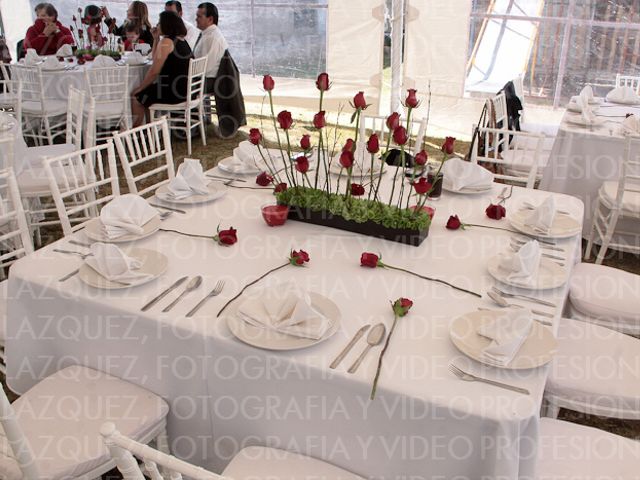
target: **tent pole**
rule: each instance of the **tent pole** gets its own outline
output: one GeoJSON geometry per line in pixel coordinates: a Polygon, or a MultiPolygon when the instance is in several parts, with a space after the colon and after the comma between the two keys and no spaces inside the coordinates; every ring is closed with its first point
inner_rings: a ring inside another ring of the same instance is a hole
{"type": "Polygon", "coordinates": [[[395,112],[400,110],[400,98],[402,79],[403,48],[404,4],[404,0],[393,0],[392,5],[391,42],[391,103],[390,101],[391,112],[395,112]]]}

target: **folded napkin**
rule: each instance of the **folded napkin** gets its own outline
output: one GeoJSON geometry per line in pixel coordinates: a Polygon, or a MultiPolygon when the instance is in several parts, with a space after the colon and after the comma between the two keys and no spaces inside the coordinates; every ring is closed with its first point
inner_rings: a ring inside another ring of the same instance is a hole
{"type": "Polygon", "coordinates": [[[577,98],[577,103],[582,106],[583,105],[588,105],[594,101],[594,95],[592,87],[590,85],[586,85],[581,91],[578,97],[577,98]]]}
{"type": "Polygon", "coordinates": [[[143,226],[158,214],[157,210],[150,206],[142,197],[132,194],[126,194],[115,198],[101,209],[100,218],[106,236],[110,239],[115,239],[128,234],[141,235],[143,232],[143,226]]]}
{"type": "Polygon", "coordinates": [[[634,89],[628,86],[613,88],[606,96],[606,100],[613,103],[630,104],[636,105],[640,103],[640,97],[635,93],[634,89]]]}
{"type": "Polygon", "coordinates": [[[596,116],[589,102],[593,99],[593,92],[591,86],[584,87],[579,96],[579,103],[581,107],[581,114],[582,118],[587,125],[592,125],[596,120],[596,116]]]}
{"type": "Polygon", "coordinates": [[[91,68],[99,68],[112,67],[116,67],[117,65],[116,61],[112,57],[105,55],[98,55],[93,61],[91,68]]]}
{"type": "Polygon", "coordinates": [[[183,163],[179,167],[176,175],[168,185],[168,189],[167,196],[173,199],[180,200],[195,195],[206,195],[209,191],[207,185],[209,183],[204,174],[203,168],[199,160],[185,158],[183,163]]]}
{"type": "Polygon", "coordinates": [[[541,255],[541,251],[539,243],[535,240],[531,240],[523,245],[517,252],[502,255],[500,262],[500,267],[507,272],[507,281],[529,285],[534,285],[538,273],[541,255]]]}
{"type": "Polygon", "coordinates": [[[478,328],[476,332],[480,335],[491,340],[491,344],[482,351],[483,359],[488,363],[499,366],[507,366],[513,359],[521,347],[528,336],[531,329],[533,320],[531,310],[524,308],[508,308],[501,311],[501,315],[496,317],[491,321],[484,324],[478,328]]]}
{"type": "Polygon", "coordinates": [[[63,68],[60,64],[60,63],[55,56],[48,56],[45,60],[43,64],[41,66],[42,70],[58,70],[62,68],[63,68]]]}
{"type": "Polygon", "coordinates": [[[24,64],[27,66],[34,66],[42,62],[43,58],[38,55],[35,49],[28,49],[24,59],[24,64]]]}
{"type": "Polygon", "coordinates": [[[125,56],[124,60],[125,64],[130,65],[138,65],[142,64],[146,62],[146,57],[141,54],[140,52],[136,51],[132,52],[125,56]]]}
{"type": "Polygon", "coordinates": [[[548,233],[555,219],[557,212],[556,202],[554,196],[549,196],[529,214],[524,219],[524,223],[529,226],[541,231],[543,233],[548,233]]]}
{"type": "Polygon", "coordinates": [[[483,190],[492,186],[494,178],[493,173],[479,165],[453,157],[446,161],[443,166],[442,170],[444,177],[444,182],[449,190],[458,191],[464,188],[483,190]]]}
{"type": "Polygon", "coordinates": [[[135,51],[140,53],[145,56],[148,55],[151,49],[151,45],[149,44],[144,43],[140,43],[135,46],[135,51]]]}
{"type": "Polygon", "coordinates": [[[238,308],[237,313],[240,319],[254,326],[274,331],[291,336],[317,340],[323,337],[330,326],[329,320],[312,306],[307,292],[300,290],[293,284],[280,284],[263,290],[260,295],[245,300],[238,308]]]}
{"type": "Polygon", "coordinates": [[[58,57],[68,57],[73,56],[73,51],[71,45],[67,44],[65,44],[58,49],[55,55],[58,57]]]}
{"type": "Polygon", "coordinates": [[[257,171],[261,169],[258,165],[262,165],[263,163],[258,147],[247,141],[242,141],[233,151],[233,156],[229,166],[240,172],[247,171],[257,171]]]}
{"type": "Polygon", "coordinates": [[[636,135],[640,135],[640,120],[636,115],[631,114],[624,119],[622,123],[623,132],[636,135]]]}
{"type": "Polygon", "coordinates": [[[137,271],[142,265],[141,260],[128,256],[119,248],[115,244],[111,244],[96,242],[91,247],[91,256],[86,257],[85,263],[105,278],[112,281],[126,281],[141,282],[153,276],[137,271]]]}

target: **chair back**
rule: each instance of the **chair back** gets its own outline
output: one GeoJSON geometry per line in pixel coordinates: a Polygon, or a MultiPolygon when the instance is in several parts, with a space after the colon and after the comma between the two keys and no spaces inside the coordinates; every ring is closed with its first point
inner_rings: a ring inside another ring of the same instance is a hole
{"type": "Polygon", "coordinates": [[[196,480],[225,480],[225,477],[218,475],[142,444],[120,434],[113,423],[106,423],[100,428],[106,446],[117,467],[125,480],[145,480],[145,475],[152,480],[162,480],[166,478],[173,480],[180,480],[186,478],[196,480]],[[139,464],[136,458],[141,459],[143,464],[139,464]]]}
{"type": "Polygon", "coordinates": [[[519,74],[521,75],[516,76],[512,81],[516,95],[520,101],[522,106],[522,110],[520,112],[520,122],[523,123],[525,115],[525,106],[524,85],[523,74],[519,74]]]}
{"type": "Polygon", "coordinates": [[[29,227],[23,207],[20,193],[15,175],[12,168],[7,168],[0,171],[0,268],[4,269],[23,256],[32,253],[34,249],[29,227]]]}
{"type": "Polygon", "coordinates": [[[203,57],[195,59],[191,59],[189,66],[187,99],[201,101],[203,97],[204,93],[206,79],[207,57],[203,57]]]}
{"type": "Polygon", "coordinates": [[[104,105],[123,106],[128,103],[129,98],[129,65],[113,67],[85,68],[85,77],[88,88],[88,96],[95,102],[97,109],[104,105]]]}
{"type": "Polygon", "coordinates": [[[616,74],[616,87],[630,87],[634,90],[636,94],[640,94],[640,76],[635,76],[616,74]]]}
{"type": "Polygon", "coordinates": [[[66,143],[75,145],[76,150],[80,150],[82,147],[83,121],[84,103],[85,96],[83,92],[71,86],[69,90],[67,107],[66,128],[66,143]]]}
{"type": "Polygon", "coordinates": [[[151,196],[157,188],[173,179],[175,175],[170,134],[166,117],[161,117],[160,119],[123,132],[117,132],[113,135],[118,155],[123,168],[129,192],[145,196],[151,196]]]}
{"type": "Polygon", "coordinates": [[[640,136],[630,136],[627,140],[625,147],[625,157],[622,168],[616,196],[616,209],[622,209],[623,202],[626,197],[640,196],[640,136]]]}
{"type": "Polygon", "coordinates": [[[40,67],[31,67],[19,64],[12,64],[11,66],[12,80],[20,82],[22,86],[22,102],[32,102],[39,106],[44,116],[44,108],[47,98],[44,91],[43,84],[42,73],[40,67]]]}
{"type": "Polygon", "coordinates": [[[57,157],[45,159],[44,165],[49,182],[52,195],[65,237],[82,228],[86,222],[98,216],[101,208],[107,203],[120,194],[113,141],[109,140],[104,144],[84,149],[57,157]]]}
{"type": "MultiPolygon", "coordinates": [[[[362,115],[360,120],[359,131],[359,137],[364,141],[368,140],[367,132],[376,133],[378,136],[381,151],[385,150],[387,141],[392,134],[387,127],[386,122],[388,117],[376,115],[362,115]]],[[[427,119],[425,118],[419,122],[412,120],[410,132],[413,137],[415,134],[415,142],[412,147],[408,149],[408,152],[414,155],[420,151],[424,143],[424,138],[426,134],[427,124],[427,119]]],[[[406,119],[401,120],[401,125],[406,127],[406,119]]],[[[390,147],[393,148],[392,142],[390,147]]]]}
{"type": "Polygon", "coordinates": [[[492,127],[496,127],[500,126],[501,129],[508,130],[508,114],[506,96],[503,91],[492,98],[491,101],[495,117],[495,123],[492,127]]]}

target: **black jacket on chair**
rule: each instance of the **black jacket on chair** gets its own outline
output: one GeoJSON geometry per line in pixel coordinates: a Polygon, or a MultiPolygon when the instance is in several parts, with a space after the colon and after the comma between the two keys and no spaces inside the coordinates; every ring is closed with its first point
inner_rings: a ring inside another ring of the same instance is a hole
{"type": "MultiPolygon", "coordinates": [[[[521,101],[516,94],[514,85],[512,81],[508,81],[498,93],[504,92],[507,106],[508,124],[508,129],[513,130],[520,131],[520,112],[524,109],[521,101]]],[[[503,127],[502,125],[498,125],[498,128],[503,127]]]]}
{"type": "Polygon", "coordinates": [[[228,50],[226,50],[221,60],[219,68],[215,80],[213,93],[215,98],[218,121],[221,136],[226,137],[233,136],[240,126],[246,125],[246,117],[244,99],[241,91],[240,80],[240,74],[235,62],[231,56],[228,50]]]}

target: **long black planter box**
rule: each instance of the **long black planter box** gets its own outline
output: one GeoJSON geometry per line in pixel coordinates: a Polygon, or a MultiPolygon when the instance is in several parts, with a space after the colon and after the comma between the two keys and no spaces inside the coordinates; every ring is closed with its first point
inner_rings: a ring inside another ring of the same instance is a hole
{"type": "Polygon", "coordinates": [[[288,219],[352,232],[414,246],[418,246],[428,237],[428,228],[422,230],[389,228],[371,221],[360,223],[350,220],[346,220],[341,216],[332,214],[326,211],[315,211],[305,208],[290,206],[288,215],[288,219]]]}

